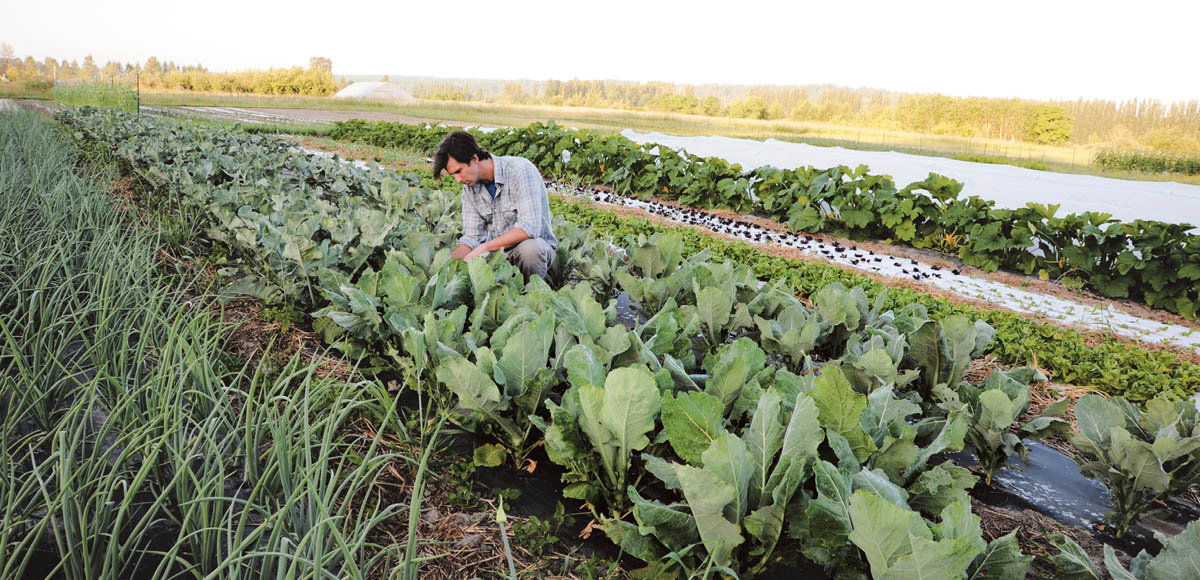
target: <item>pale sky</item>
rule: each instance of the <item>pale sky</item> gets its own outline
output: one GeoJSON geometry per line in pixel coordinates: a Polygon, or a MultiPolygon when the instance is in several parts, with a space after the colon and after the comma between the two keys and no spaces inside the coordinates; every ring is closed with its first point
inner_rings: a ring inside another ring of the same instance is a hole
{"type": "Polygon", "coordinates": [[[11,44],[17,57],[79,59],[90,53],[97,61],[144,62],[149,57],[223,71],[306,65],[310,56],[329,56],[335,75],[385,74],[494,79],[612,79],[668,82],[795,85],[819,83],[954,95],[1046,99],[1105,98],[1110,99],[1157,98],[1165,102],[1200,99],[1200,44],[1194,30],[1200,20],[1200,0],[1081,1],[1017,0],[768,2],[760,0],[666,2],[615,0],[592,2],[549,1],[347,2],[214,0],[186,3],[157,0],[8,0],[0,12],[0,41],[11,44]]]}

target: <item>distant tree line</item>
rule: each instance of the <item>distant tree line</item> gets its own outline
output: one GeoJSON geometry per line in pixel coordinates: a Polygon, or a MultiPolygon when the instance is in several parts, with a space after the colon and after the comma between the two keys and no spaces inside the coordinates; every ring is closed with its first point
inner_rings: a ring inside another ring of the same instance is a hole
{"type": "Polygon", "coordinates": [[[102,82],[133,84],[136,73],[143,89],[159,89],[273,95],[331,95],[344,85],[333,78],[331,59],[324,57],[312,57],[308,67],[277,68],[226,73],[211,72],[201,65],[180,65],[171,61],[163,62],[153,55],[143,63],[124,63],[109,61],[101,68],[90,54],[82,62],[59,60],[49,57],[39,61],[29,57],[17,59],[10,44],[4,43],[0,45],[0,83],[19,83],[28,88],[48,90],[52,85],[61,84],[102,82]]]}
{"type": "MultiPolygon", "coordinates": [[[[1164,104],[1156,100],[1111,101],[1107,100],[1037,101],[1013,98],[953,97],[936,94],[913,94],[867,88],[854,89],[829,85],[778,87],[715,84],[685,85],[662,82],[638,82],[603,80],[573,80],[519,81],[406,77],[395,80],[417,98],[441,100],[598,107],[752,119],[810,121],[853,127],[1052,144],[1093,145],[1148,151],[1200,152],[1200,101],[1164,104]]],[[[255,94],[331,95],[347,83],[333,77],[331,60],[325,57],[311,57],[309,66],[228,73],[212,73],[200,65],[178,65],[151,57],[143,64],[108,61],[102,67],[89,55],[81,62],[15,57],[12,46],[0,43],[0,83],[21,83],[27,87],[48,90],[54,83],[107,81],[132,83],[134,71],[140,71],[143,88],[255,94]]]]}
{"type": "Polygon", "coordinates": [[[429,99],[614,108],[753,119],[810,121],[857,127],[1041,143],[1084,145],[1101,143],[1126,148],[1200,152],[1200,100],[1165,105],[1155,99],[1120,102],[1104,100],[1040,101],[1012,98],[954,97],[936,94],[913,94],[867,88],[856,89],[826,85],[783,87],[709,84],[701,85],[601,80],[500,81],[467,79],[457,80],[410,78],[397,80],[417,98],[429,99]]]}

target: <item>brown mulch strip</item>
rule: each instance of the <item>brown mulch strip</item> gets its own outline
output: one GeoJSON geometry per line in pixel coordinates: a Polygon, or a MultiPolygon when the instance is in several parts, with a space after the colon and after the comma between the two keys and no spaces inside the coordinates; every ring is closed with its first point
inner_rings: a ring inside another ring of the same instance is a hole
{"type": "Polygon", "coordinates": [[[138,224],[149,227],[153,219],[150,212],[138,203],[138,194],[135,181],[131,178],[119,175],[114,176],[113,181],[109,188],[109,192],[118,201],[117,211],[135,216],[138,224]]]}
{"type": "MultiPolygon", "coordinates": [[[[1028,408],[1017,421],[1025,422],[1039,415],[1051,404],[1065,397],[1071,400],[1069,408],[1060,417],[1071,425],[1070,432],[1079,432],[1074,411],[1074,405],[1079,398],[1087,394],[1104,394],[1094,389],[1069,385],[1061,385],[1048,382],[1030,384],[1030,403],[1028,408]]],[[[1039,442],[1072,458],[1076,457],[1076,450],[1068,441],[1068,434],[1051,436],[1040,439],[1039,442]]]]}
{"type": "Polygon", "coordinates": [[[215,302],[210,306],[214,313],[225,321],[234,325],[230,335],[230,347],[233,353],[250,361],[252,366],[257,366],[264,357],[269,355],[274,361],[286,362],[298,354],[304,364],[316,364],[318,376],[345,382],[350,381],[356,374],[352,366],[342,359],[316,347],[322,343],[316,334],[299,328],[293,324],[289,325],[264,319],[262,315],[262,302],[256,298],[239,297],[232,300],[226,305],[215,302]]]}
{"type": "MultiPolygon", "coordinates": [[[[479,497],[477,489],[472,491],[476,498],[467,508],[452,501],[452,495],[463,482],[437,476],[448,466],[431,466],[426,478],[418,532],[420,557],[429,559],[420,565],[420,578],[434,580],[459,580],[465,578],[508,578],[508,564],[499,526],[495,519],[497,506],[495,500],[479,497]]],[[[516,542],[516,527],[528,523],[530,519],[509,513],[505,530],[518,578],[547,578],[569,580],[595,576],[575,573],[573,568],[586,557],[578,549],[578,542],[567,530],[567,524],[549,532],[559,540],[553,545],[545,548],[545,553],[536,554],[516,542]]],[[[381,499],[388,503],[409,504],[416,475],[416,464],[406,461],[398,461],[386,467],[376,486],[381,499]]],[[[383,546],[405,546],[408,538],[408,511],[402,510],[392,519],[381,523],[369,540],[383,546]]],[[[394,449],[411,457],[420,457],[421,450],[418,446],[402,442],[392,437],[387,441],[394,449]]],[[[618,580],[629,578],[628,571],[618,568],[600,577],[618,580]]],[[[372,425],[364,422],[361,426],[365,438],[372,439],[376,434],[372,425]]],[[[451,457],[449,463],[469,462],[471,458],[451,457]]],[[[446,454],[434,454],[446,460],[446,454]]],[[[385,578],[381,573],[371,577],[385,578]]]]}
{"type": "MultiPolygon", "coordinates": [[[[1018,509],[988,505],[972,497],[972,512],[980,517],[983,537],[989,541],[1007,534],[1016,528],[1018,543],[1023,554],[1035,556],[1026,578],[1055,578],[1053,565],[1048,558],[1058,554],[1058,549],[1051,544],[1051,536],[1056,533],[1062,533],[1078,543],[1104,577],[1108,578],[1104,563],[1103,544],[1095,539],[1090,531],[1072,526],[1065,526],[1049,517],[1030,509],[1018,509]]],[[[1131,557],[1118,549],[1117,557],[1127,567],[1131,557]]]]}
{"type": "MultiPolygon", "coordinates": [[[[479,512],[445,511],[435,508],[423,513],[420,528],[420,538],[428,543],[421,550],[422,556],[435,558],[421,566],[421,579],[456,580],[464,578],[482,578],[497,575],[508,576],[506,555],[493,508],[487,511],[479,512]]],[[[514,526],[528,519],[509,515],[505,529],[515,569],[519,578],[578,579],[579,575],[570,572],[572,561],[579,561],[582,557],[560,550],[540,556],[530,553],[526,548],[515,543],[514,526]]],[[[617,578],[628,577],[621,570],[617,578]]]]}
{"type": "Polygon", "coordinates": [[[980,384],[996,370],[1004,370],[1004,367],[998,363],[993,355],[987,355],[972,360],[963,374],[962,379],[972,384],[980,384]]]}

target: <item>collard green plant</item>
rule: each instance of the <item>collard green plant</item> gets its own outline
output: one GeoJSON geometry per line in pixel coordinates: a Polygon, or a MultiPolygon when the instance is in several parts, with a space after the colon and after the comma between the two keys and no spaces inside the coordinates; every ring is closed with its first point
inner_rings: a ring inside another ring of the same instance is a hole
{"type": "Polygon", "coordinates": [[[1019,425],[1018,420],[1028,407],[1030,400],[1028,382],[1045,381],[1044,375],[1034,369],[1025,367],[1006,371],[995,371],[978,387],[963,382],[956,391],[960,400],[948,400],[944,402],[951,409],[965,409],[971,419],[967,438],[984,472],[985,482],[990,485],[994,475],[1014,453],[1027,462],[1028,450],[1021,439],[1033,439],[1064,433],[1069,430],[1070,424],[1059,418],[1068,408],[1069,400],[1064,398],[1048,406],[1041,414],[1019,425]]]}
{"type": "Polygon", "coordinates": [[[982,539],[978,517],[971,514],[969,503],[962,501],[947,507],[942,513],[940,523],[930,527],[918,513],[908,510],[880,496],[860,488],[851,495],[847,511],[853,527],[847,538],[862,550],[870,566],[872,577],[877,579],[928,578],[951,578],[964,576],[972,562],[986,549],[986,542],[982,539]]]}
{"type": "Polygon", "coordinates": [[[578,347],[581,359],[576,362],[569,359],[567,364],[575,368],[570,373],[571,387],[564,393],[561,404],[547,402],[551,419],[548,425],[538,419],[532,420],[545,434],[547,452],[551,460],[567,469],[563,476],[566,487],[564,496],[589,502],[594,508],[603,505],[613,508],[623,505],[623,493],[633,469],[632,453],[646,449],[655,426],[661,403],[661,393],[653,375],[643,367],[616,368],[610,372],[591,356],[586,347],[578,347]]]}
{"type": "Polygon", "coordinates": [[[1083,549],[1072,539],[1062,534],[1058,534],[1051,537],[1051,543],[1059,549],[1059,553],[1050,558],[1056,568],[1056,577],[1071,580],[1101,580],[1102,576],[1095,564],[1083,549]]]}
{"type": "Polygon", "coordinates": [[[678,553],[689,552],[692,566],[708,558],[717,566],[755,573],[767,565],[784,530],[785,511],[805,479],[823,436],[813,398],[799,393],[790,406],[784,404],[782,393],[770,388],[759,399],[750,422],[739,438],[721,426],[723,413],[720,400],[704,393],[687,393],[664,397],[664,429],[673,448],[687,456],[686,463],[670,462],[646,455],[646,470],[658,478],[665,488],[681,496],[682,501],[665,504],[656,500],[647,500],[632,486],[628,489],[636,524],[620,519],[608,519],[604,529],[615,542],[647,562],[657,563],[662,573],[678,561],[678,553]],[[703,546],[703,556],[692,547],[698,543],[703,546]],[[676,559],[665,558],[670,553],[676,553],[676,559]]]}
{"type": "Polygon", "coordinates": [[[952,316],[940,321],[926,320],[908,333],[909,355],[921,372],[920,378],[916,383],[924,402],[934,401],[938,396],[937,391],[948,388],[954,391],[971,361],[981,355],[994,338],[995,330],[985,322],[978,320],[972,323],[966,316],[952,316]]]}
{"type": "Polygon", "coordinates": [[[1171,402],[1163,398],[1151,400],[1143,410],[1121,398],[1107,399],[1097,395],[1085,395],[1075,404],[1075,413],[1080,432],[1072,435],[1070,441],[1080,453],[1077,459],[1085,476],[1098,480],[1108,491],[1114,510],[1105,517],[1114,527],[1118,536],[1122,535],[1155,505],[1156,501],[1177,493],[1200,481],[1200,427],[1197,423],[1197,411],[1191,401],[1171,402]]]}
{"type": "Polygon", "coordinates": [[[528,418],[536,413],[546,393],[555,380],[554,371],[546,365],[554,334],[555,319],[552,312],[547,312],[511,330],[498,355],[488,346],[475,348],[472,361],[465,357],[446,357],[436,368],[435,373],[438,381],[456,396],[460,408],[468,412],[474,421],[483,420],[502,429],[502,439],[518,459],[524,458],[526,441],[531,427],[528,418]],[[514,407],[516,412],[507,412],[514,407]]]}

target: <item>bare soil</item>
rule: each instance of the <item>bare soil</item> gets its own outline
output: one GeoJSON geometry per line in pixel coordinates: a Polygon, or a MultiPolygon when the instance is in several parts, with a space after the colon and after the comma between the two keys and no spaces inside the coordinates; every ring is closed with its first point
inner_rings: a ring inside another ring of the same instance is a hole
{"type": "MultiPolygon", "coordinates": [[[[415,117],[380,111],[368,111],[274,108],[257,108],[237,107],[235,108],[257,113],[289,118],[301,122],[326,122],[345,121],[353,119],[362,119],[372,121],[384,121],[411,124],[431,123],[459,127],[473,126],[490,127],[498,127],[498,125],[481,124],[440,119],[434,119],[415,117]]],[[[179,107],[162,107],[171,110],[179,110],[179,107]]]]}

